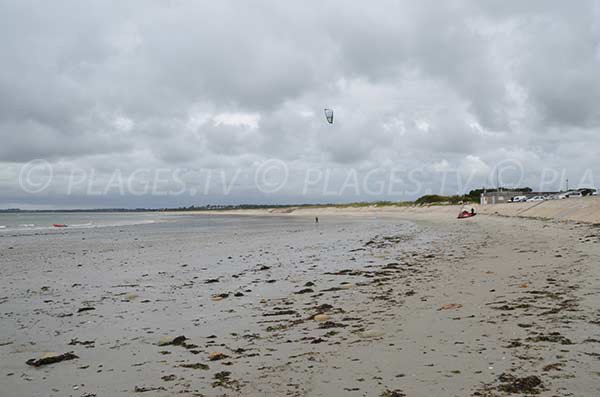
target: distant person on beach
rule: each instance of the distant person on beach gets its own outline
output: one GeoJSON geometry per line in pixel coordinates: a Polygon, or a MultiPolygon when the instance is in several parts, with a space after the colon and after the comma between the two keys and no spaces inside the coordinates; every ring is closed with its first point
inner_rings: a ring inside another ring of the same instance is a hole
{"type": "Polygon", "coordinates": [[[475,215],[475,211],[473,206],[471,209],[471,215],[475,215]]]}
{"type": "Polygon", "coordinates": [[[315,223],[319,224],[317,223],[319,223],[319,218],[317,217],[315,217],[315,223]]]}

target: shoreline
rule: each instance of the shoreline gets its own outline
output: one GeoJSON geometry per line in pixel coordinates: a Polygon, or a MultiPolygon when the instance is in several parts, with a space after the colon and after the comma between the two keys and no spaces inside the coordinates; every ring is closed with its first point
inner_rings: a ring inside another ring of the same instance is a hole
{"type": "MultiPolygon", "coordinates": [[[[374,206],[348,207],[326,207],[306,208],[302,207],[251,209],[192,211],[173,212],[179,214],[207,215],[214,214],[222,215],[253,216],[325,216],[330,215],[353,216],[386,216],[411,219],[455,218],[462,206],[458,205],[389,206],[374,206]]],[[[600,197],[594,196],[557,200],[548,200],[541,202],[525,202],[487,205],[471,204],[466,206],[474,208],[479,215],[545,220],[582,222],[591,224],[600,223],[600,197]]]]}
{"type": "MultiPolygon", "coordinates": [[[[22,213],[27,214],[46,214],[61,213],[74,215],[81,214],[108,215],[121,214],[126,216],[131,214],[154,215],[205,215],[268,216],[307,216],[332,215],[353,216],[357,215],[374,216],[383,215],[397,217],[451,217],[457,215],[462,205],[440,204],[411,205],[407,204],[398,205],[362,204],[357,206],[351,204],[303,206],[281,206],[247,209],[174,210],[164,211],[151,209],[147,211],[127,210],[66,210],[3,212],[4,214],[11,215],[22,213]]],[[[465,206],[474,208],[478,214],[544,220],[559,220],[592,223],[600,223],[600,196],[588,196],[580,198],[573,198],[561,200],[547,200],[539,202],[524,202],[483,205],[470,203],[465,206]]]]}

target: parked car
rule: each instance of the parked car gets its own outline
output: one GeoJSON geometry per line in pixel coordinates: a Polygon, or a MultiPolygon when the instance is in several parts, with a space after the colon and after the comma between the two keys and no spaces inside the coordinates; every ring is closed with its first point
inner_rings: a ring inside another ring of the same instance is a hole
{"type": "Polygon", "coordinates": [[[511,201],[514,202],[523,202],[527,201],[527,197],[522,195],[523,196],[515,196],[511,198],[511,201]]]}
{"type": "Polygon", "coordinates": [[[565,196],[568,198],[578,198],[583,197],[582,193],[578,191],[572,191],[574,192],[570,192],[565,196]]]}
{"type": "Polygon", "coordinates": [[[534,196],[530,198],[529,197],[526,201],[528,202],[543,201],[546,199],[544,196],[534,196]]]}

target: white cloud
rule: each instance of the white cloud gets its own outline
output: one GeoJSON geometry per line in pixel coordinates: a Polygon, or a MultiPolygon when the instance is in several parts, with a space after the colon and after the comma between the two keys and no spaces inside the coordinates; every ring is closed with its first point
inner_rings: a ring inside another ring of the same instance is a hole
{"type": "Polygon", "coordinates": [[[477,156],[467,155],[460,164],[460,168],[467,174],[477,176],[484,176],[488,175],[491,169],[488,165],[477,156]]]}
{"type": "Polygon", "coordinates": [[[447,160],[443,159],[441,161],[433,163],[432,168],[435,172],[445,172],[451,170],[451,168],[450,164],[447,160]]]}
{"type": "Polygon", "coordinates": [[[221,113],[212,117],[215,126],[223,125],[230,126],[240,126],[247,127],[251,129],[256,129],[259,127],[260,115],[256,113],[221,113]]]}

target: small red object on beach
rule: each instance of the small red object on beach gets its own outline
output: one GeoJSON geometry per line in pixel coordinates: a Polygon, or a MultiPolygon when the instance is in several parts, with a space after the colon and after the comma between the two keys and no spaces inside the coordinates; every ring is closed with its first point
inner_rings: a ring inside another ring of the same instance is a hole
{"type": "Polygon", "coordinates": [[[59,228],[64,228],[68,226],[65,224],[53,224],[54,227],[59,228]]]}

